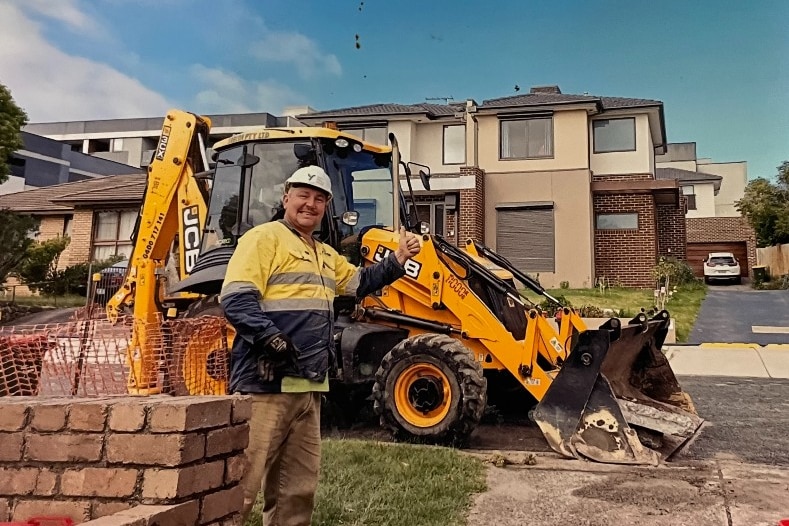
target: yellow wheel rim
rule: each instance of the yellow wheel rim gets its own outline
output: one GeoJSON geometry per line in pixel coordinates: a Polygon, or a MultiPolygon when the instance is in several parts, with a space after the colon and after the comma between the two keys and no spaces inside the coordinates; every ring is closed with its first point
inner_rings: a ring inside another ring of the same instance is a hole
{"type": "Polygon", "coordinates": [[[416,427],[425,428],[431,427],[441,422],[449,412],[452,399],[452,392],[448,377],[439,367],[428,363],[419,363],[408,366],[397,378],[394,388],[394,396],[397,411],[408,423],[416,427]]]}
{"type": "Polygon", "coordinates": [[[222,395],[227,393],[227,380],[229,372],[229,353],[235,333],[232,327],[228,323],[224,329],[215,327],[213,323],[207,326],[197,330],[188,341],[182,365],[182,374],[187,391],[192,395],[222,395]]]}

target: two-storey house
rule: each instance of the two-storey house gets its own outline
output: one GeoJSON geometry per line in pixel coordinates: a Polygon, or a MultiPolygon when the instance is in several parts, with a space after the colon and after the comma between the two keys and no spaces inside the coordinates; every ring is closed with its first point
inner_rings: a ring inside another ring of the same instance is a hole
{"type": "Polygon", "coordinates": [[[736,201],[743,197],[748,178],[746,162],[714,162],[708,158],[698,158],[694,142],[668,144],[666,152],[656,157],[656,178],[667,180],[677,180],[681,191],[687,201],[686,225],[687,235],[687,260],[697,276],[703,276],[703,261],[710,252],[732,252],[739,261],[742,276],[748,276],[756,260],[755,233],[736,208],[736,201]]]}
{"type": "Polygon", "coordinates": [[[461,244],[467,237],[484,242],[550,287],[566,282],[575,287],[591,287],[600,279],[632,286],[652,286],[651,270],[660,254],[684,258],[685,237],[684,208],[677,181],[655,179],[655,151],[662,152],[667,142],[662,101],[564,94],[555,86],[533,88],[526,94],[463,104],[436,105],[428,104],[403,105],[383,104],[317,112],[298,116],[301,121],[313,125],[327,124],[364,134],[368,140],[396,133],[404,159],[430,165],[433,176],[431,192],[420,191],[420,218],[429,218],[434,230],[461,244]]]}

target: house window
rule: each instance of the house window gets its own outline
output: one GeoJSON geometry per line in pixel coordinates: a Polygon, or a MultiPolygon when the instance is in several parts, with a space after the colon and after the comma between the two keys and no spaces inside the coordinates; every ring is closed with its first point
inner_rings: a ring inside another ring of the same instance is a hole
{"type": "Polygon", "coordinates": [[[546,118],[534,118],[514,120],[505,120],[500,122],[500,159],[549,158],[553,157],[553,121],[551,117],[546,118]]]}
{"type": "Polygon", "coordinates": [[[131,256],[132,246],[131,238],[138,214],[137,210],[124,210],[122,211],[111,211],[97,212],[94,216],[93,259],[99,261],[118,255],[127,257],[131,256]]]}
{"type": "MultiPolygon", "coordinates": [[[[418,220],[429,224],[431,233],[445,235],[444,229],[445,211],[444,201],[432,203],[418,203],[416,206],[416,212],[418,215],[418,220]]],[[[413,217],[414,213],[414,209],[413,205],[409,204],[409,216],[413,217]]]]}
{"type": "Polygon", "coordinates": [[[342,131],[356,136],[368,143],[379,145],[388,145],[388,129],[384,126],[375,126],[377,127],[359,128],[343,128],[342,131]]]}
{"type": "Polygon", "coordinates": [[[461,164],[465,163],[465,125],[452,125],[443,127],[443,165],[457,164],[461,164]]]}
{"type": "Polygon", "coordinates": [[[603,119],[593,121],[594,153],[621,152],[632,151],[636,151],[635,134],[635,118],[623,118],[621,119],[603,119]]]}
{"type": "Polygon", "coordinates": [[[695,189],[694,185],[682,185],[681,190],[683,195],[686,199],[687,203],[687,210],[696,210],[697,208],[696,200],[695,189]]]}
{"type": "Polygon", "coordinates": [[[64,216],[64,225],[62,235],[65,237],[71,237],[72,233],[73,219],[73,214],[69,214],[64,216]]]}
{"type": "Polygon", "coordinates": [[[635,212],[631,213],[598,213],[596,216],[596,228],[599,230],[634,230],[638,229],[638,213],[635,212]]]}

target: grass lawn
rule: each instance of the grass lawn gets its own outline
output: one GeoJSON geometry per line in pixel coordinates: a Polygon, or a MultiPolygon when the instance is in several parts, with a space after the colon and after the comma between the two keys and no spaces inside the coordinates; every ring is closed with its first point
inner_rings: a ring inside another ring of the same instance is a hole
{"type": "MultiPolygon", "coordinates": [[[[485,490],[485,468],[479,460],[447,448],[401,444],[378,443],[370,441],[325,439],[323,443],[321,473],[312,525],[319,526],[440,526],[463,525],[474,494],[485,490]]],[[[261,524],[257,505],[245,526],[261,524]]]]}
{"type": "MultiPolygon", "coordinates": [[[[654,292],[649,289],[609,288],[602,292],[598,289],[554,289],[547,292],[559,300],[561,295],[568,300],[573,307],[578,308],[587,305],[614,310],[620,318],[629,319],[633,317],[643,308],[648,311],[655,306],[654,292]]],[[[675,321],[677,341],[682,342],[686,341],[697,316],[701,303],[707,293],[707,287],[701,284],[680,286],[667,303],[665,307],[675,321]]],[[[528,291],[527,297],[537,304],[542,298],[528,291]]]]}

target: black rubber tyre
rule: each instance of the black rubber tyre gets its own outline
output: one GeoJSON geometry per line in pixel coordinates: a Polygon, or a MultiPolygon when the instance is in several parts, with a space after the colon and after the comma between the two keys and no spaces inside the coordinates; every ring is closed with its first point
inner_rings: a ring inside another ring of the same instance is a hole
{"type": "MultiPolygon", "coordinates": [[[[176,322],[172,337],[178,343],[173,345],[168,367],[169,391],[176,396],[214,394],[226,394],[229,374],[229,346],[227,340],[228,332],[232,333],[232,327],[223,328],[218,332],[216,327],[199,325],[188,329],[188,335],[176,322]]],[[[211,316],[225,318],[217,295],[209,295],[196,301],[189,306],[181,318],[189,319],[211,316]]]]}
{"type": "Polygon", "coordinates": [[[392,431],[397,438],[447,444],[462,444],[476,427],[485,411],[487,395],[486,389],[487,385],[481,364],[475,361],[472,353],[460,342],[446,335],[432,334],[422,334],[402,341],[385,356],[376,374],[376,381],[373,387],[374,408],[382,426],[392,431]]]}

